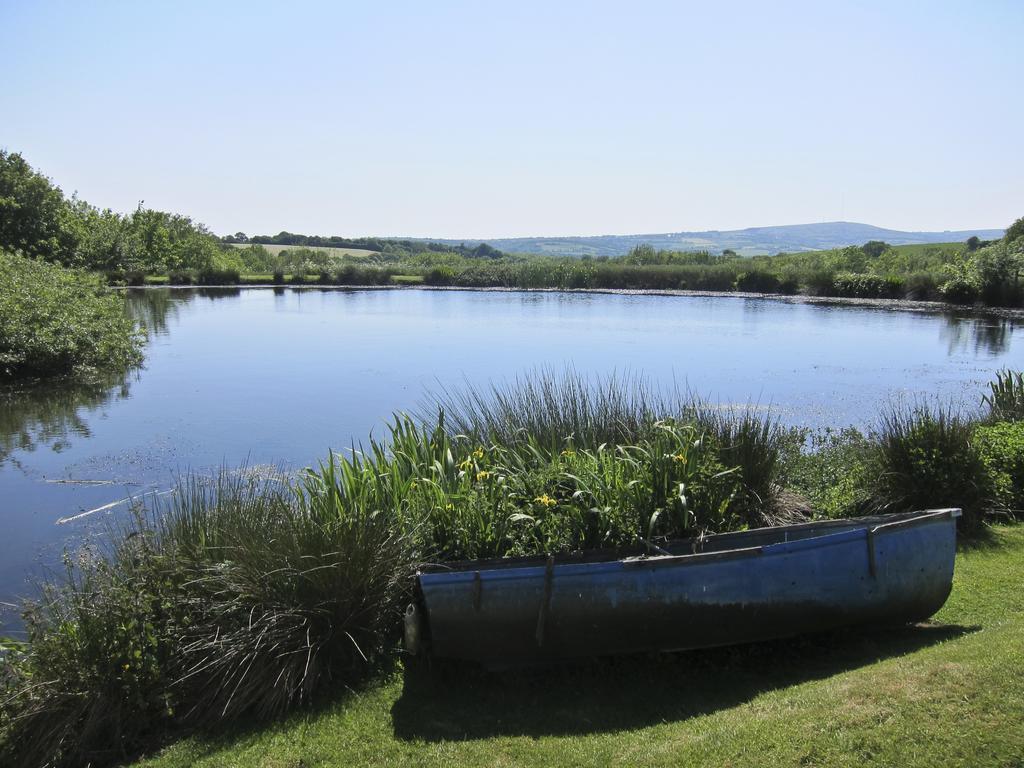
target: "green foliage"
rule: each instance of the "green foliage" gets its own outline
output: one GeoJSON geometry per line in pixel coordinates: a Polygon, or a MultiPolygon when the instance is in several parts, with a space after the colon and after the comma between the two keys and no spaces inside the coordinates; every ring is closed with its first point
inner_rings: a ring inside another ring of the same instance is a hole
{"type": "Polygon", "coordinates": [[[785,455],[784,473],[786,486],[804,498],[815,512],[827,518],[838,518],[856,516],[866,509],[870,500],[868,469],[871,446],[869,439],[857,429],[851,427],[836,431],[828,430],[818,433],[807,433],[800,435],[797,445],[785,455]]]}
{"type": "Polygon", "coordinates": [[[1024,472],[1024,421],[980,426],[944,411],[893,411],[871,437],[852,430],[813,437],[783,429],[753,409],[729,412],[678,396],[659,396],[637,379],[588,380],[537,373],[510,387],[443,395],[426,419],[396,416],[387,436],[303,472],[297,479],[250,471],[183,481],[170,501],[116,535],[106,555],[90,549],[67,563],[67,580],[28,608],[29,644],[0,650],[0,759],[13,766],[103,764],[153,745],[170,728],[276,717],[328,690],[358,682],[391,652],[417,562],[573,552],[593,548],[655,553],[668,539],[776,522],[804,506],[786,507],[786,484],[828,516],[958,505],[970,530],[992,509],[1020,510],[1024,472]]]}
{"type": "Polygon", "coordinates": [[[840,273],[835,275],[833,282],[833,295],[844,297],[869,298],[902,298],[904,291],[904,284],[902,279],[898,277],[869,274],[840,273]]]}
{"type": "Polygon", "coordinates": [[[868,258],[875,259],[882,255],[882,254],[891,247],[883,241],[873,240],[864,244],[861,249],[868,258]]]}
{"type": "Polygon", "coordinates": [[[1005,243],[1010,244],[1024,237],[1024,216],[1014,221],[1005,231],[1003,239],[1005,243]]]}
{"type": "Polygon", "coordinates": [[[159,723],[174,712],[167,679],[173,656],[165,627],[175,620],[170,616],[166,580],[143,536],[118,538],[114,552],[105,557],[86,547],[75,558],[65,557],[66,579],[62,586],[47,586],[40,601],[30,605],[25,614],[28,644],[14,666],[19,679],[2,708],[13,721],[0,745],[0,757],[5,765],[18,766],[104,764],[136,751],[151,738],[159,723]]]}
{"type": "Polygon", "coordinates": [[[76,240],[74,223],[62,192],[45,177],[33,170],[20,154],[0,150],[0,249],[64,264],[73,263],[76,240]]]}
{"type": "Polygon", "coordinates": [[[142,336],[126,313],[123,296],[107,292],[94,277],[23,257],[0,253],[0,377],[25,376],[47,376],[108,370],[122,370],[141,361],[142,336]]]}
{"type": "Polygon", "coordinates": [[[1024,519],[1024,421],[1001,422],[977,427],[975,437],[983,461],[992,479],[996,499],[1000,507],[1018,519],[1024,519]]]}
{"type": "Polygon", "coordinates": [[[187,217],[139,207],[129,215],[123,216],[108,209],[102,210],[75,198],[67,200],[59,189],[29,166],[19,154],[0,152],[0,248],[68,266],[119,274],[150,274],[186,270],[199,271],[217,266],[218,259],[232,258],[229,247],[223,246],[206,228],[187,217]]]}
{"type": "Polygon", "coordinates": [[[1018,371],[1003,370],[998,372],[995,380],[989,383],[989,392],[982,397],[983,405],[988,406],[990,419],[994,421],[1024,421],[1024,372],[1018,371]]]}
{"type": "Polygon", "coordinates": [[[950,411],[916,407],[911,409],[894,409],[884,416],[872,442],[866,476],[874,507],[880,511],[903,511],[950,507],[959,507],[964,511],[959,524],[967,532],[977,530],[994,506],[993,484],[974,436],[974,423],[950,411]]]}
{"type": "Polygon", "coordinates": [[[0,722],[7,728],[0,741],[0,760],[8,766],[69,766],[110,764],[153,743],[171,727],[276,716],[322,692],[359,681],[387,649],[399,624],[414,567],[411,538],[385,512],[340,504],[333,465],[290,486],[248,474],[182,482],[172,504],[159,509],[151,522],[140,514],[132,527],[115,535],[113,551],[103,555],[88,550],[66,561],[67,579],[25,610],[29,642],[12,669],[11,694],[0,703],[0,722]]]}

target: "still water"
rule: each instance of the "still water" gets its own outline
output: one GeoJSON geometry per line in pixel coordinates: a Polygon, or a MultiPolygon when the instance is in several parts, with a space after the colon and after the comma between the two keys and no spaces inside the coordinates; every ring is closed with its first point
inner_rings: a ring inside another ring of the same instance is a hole
{"type": "MultiPolygon", "coordinates": [[[[310,289],[163,289],[131,291],[130,307],[152,329],[143,369],[90,386],[35,387],[0,394],[0,603],[32,592],[29,578],[124,509],[126,504],[82,516],[98,507],[170,487],[176,474],[244,463],[303,467],[380,429],[393,411],[414,409],[439,387],[505,381],[536,368],[573,366],[579,373],[642,372],[656,385],[682,387],[724,403],[757,403],[797,426],[870,425],[878,409],[893,400],[934,396],[971,405],[995,369],[1024,365],[1024,327],[1013,320],[863,307],[794,304],[767,299],[504,292],[314,290],[310,289]]],[[[0,613],[0,634],[17,626],[12,612],[0,613]]]]}

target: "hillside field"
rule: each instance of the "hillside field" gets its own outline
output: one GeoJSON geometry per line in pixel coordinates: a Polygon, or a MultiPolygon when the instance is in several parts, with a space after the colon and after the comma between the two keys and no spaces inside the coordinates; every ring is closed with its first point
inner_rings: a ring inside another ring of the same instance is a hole
{"type": "MultiPolygon", "coordinates": [[[[379,252],[371,250],[364,249],[329,247],[294,245],[282,245],[264,244],[261,246],[275,257],[283,251],[298,249],[302,249],[325,252],[334,257],[338,257],[349,256],[358,258],[371,256],[379,252]]],[[[234,243],[233,247],[243,249],[250,247],[249,243],[234,243]]]]}

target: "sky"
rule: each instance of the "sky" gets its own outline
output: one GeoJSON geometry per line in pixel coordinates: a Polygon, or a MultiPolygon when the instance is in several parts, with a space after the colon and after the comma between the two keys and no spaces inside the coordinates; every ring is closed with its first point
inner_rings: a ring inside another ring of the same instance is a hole
{"type": "Polygon", "coordinates": [[[906,230],[1001,228],[1024,214],[1024,8],[1022,0],[839,2],[531,2],[380,2],[67,2],[0,0],[0,148],[18,152],[63,189],[99,206],[127,212],[138,204],[188,215],[219,233],[412,236],[468,238],[649,233],[847,220],[906,230]]]}

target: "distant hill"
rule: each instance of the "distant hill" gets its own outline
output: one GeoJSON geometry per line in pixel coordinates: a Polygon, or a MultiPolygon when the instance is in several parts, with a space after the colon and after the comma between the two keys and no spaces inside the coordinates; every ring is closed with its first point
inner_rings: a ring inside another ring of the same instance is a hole
{"type": "Polygon", "coordinates": [[[934,243],[963,241],[974,235],[984,240],[1001,238],[1004,231],[996,229],[932,232],[914,232],[891,230],[854,222],[826,222],[810,224],[757,227],[737,230],[578,237],[533,237],[478,240],[432,239],[432,242],[470,246],[485,243],[504,252],[533,253],[564,256],[621,256],[638,244],[650,244],[656,248],[682,251],[705,250],[715,253],[729,248],[741,255],[755,255],[820,250],[851,245],[861,245],[871,240],[882,240],[893,245],[934,243]]]}

